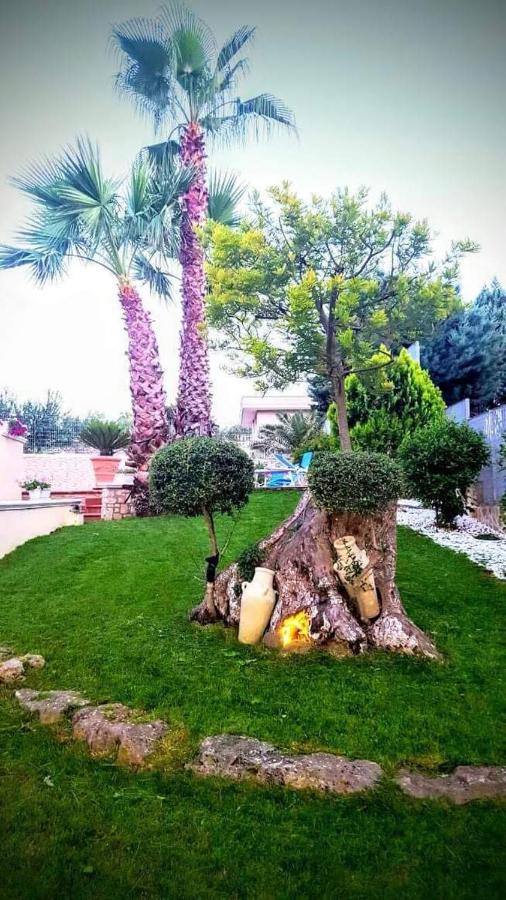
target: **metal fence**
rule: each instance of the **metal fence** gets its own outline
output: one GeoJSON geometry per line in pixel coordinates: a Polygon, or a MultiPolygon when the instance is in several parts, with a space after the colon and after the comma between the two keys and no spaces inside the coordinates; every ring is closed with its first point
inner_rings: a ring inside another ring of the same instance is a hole
{"type": "Polygon", "coordinates": [[[58,453],[66,451],[76,453],[90,453],[90,448],[83,443],[80,438],[80,433],[82,429],[82,423],[70,423],[60,427],[51,427],[31,425],[25,446],[25,453],[58,453]]]}
{"type": "Polygon", "coordinates": [[[506,405],[489,410],[474,417],[470,417],[469,408],[469,401],[465,400],[447,408],[446,414],[451,418],[460,423],[464,422],[477,432],[483,435],[490,449],[490,464],[482,469],[478,481],[482,502],[489,505],[497,505],[506,491],[506,471],[501,467],[500,452],[501,441],[506,433],[506,405]]]}

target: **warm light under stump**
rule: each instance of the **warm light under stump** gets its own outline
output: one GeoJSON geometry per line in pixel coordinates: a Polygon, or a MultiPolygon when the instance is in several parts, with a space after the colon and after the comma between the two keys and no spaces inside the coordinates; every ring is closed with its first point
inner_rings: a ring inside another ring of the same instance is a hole
{"type": "Polygon", "coordinates": [[[301,649],[311,645],[310,626],[310,618],[308,614],[304,609],[297,613],[284,619],[279,626],[278,630],[281,647],[284,649],[301,649]]]}

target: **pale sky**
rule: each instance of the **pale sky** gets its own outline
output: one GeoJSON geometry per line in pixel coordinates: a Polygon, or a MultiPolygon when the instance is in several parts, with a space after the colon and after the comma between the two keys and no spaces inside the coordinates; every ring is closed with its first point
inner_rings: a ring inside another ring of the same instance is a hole
{"type": "MultiPolygon", "coordinates": [[[[442,251],[452,239],[469,236],[481,244],[481,251],[463,264],[462,295],[469,301],[495,276],[506,285],[506,51],[506,0],[234,0],[193,0],[192,7],[209,22],[221,42],[241,24],[257,25],[258,31],[243,95],[269,91],[281,97],[295,112],[300,133],[299,141],[284,135],[213,153],[210,161],[237,172],[248,186],[263,189],[288,177],[302,194],[328,193],[338,186],[370,185],[373,196],[386,190],[394,207],[429,220],[442,251]]],[[[159,3],[143,0],[0,0],[0,242],[10,243],[28,208],[25,200],[6,182],[26,161],[51,153],[84,132],[100,144],[107,172],[123,173],[141,146],[152,140],[152,129],[112,87],[117,65],[106,46],[111,24],[135,16],[156,14],[159,3]]],[[[24,269],[0,273],[0,387],[9,387],[23,398],[42,396],[49,387],[60,391],[68,408],[78,415],[93,410],[114,416],[129,408],[126,344],[113,279],[99,269],[76,265],[65,280],[41,289],[32,283],[24,269]]],[[[169,400],[174,400],[177,378],[179,303],[168,306],[145,296],[155,319],[169,400]]],[[[214,418],[222,425],[238,421],[240,396],[251,392],[251,385],[222,371],[223,359],[213,358],[214,418]]]]}

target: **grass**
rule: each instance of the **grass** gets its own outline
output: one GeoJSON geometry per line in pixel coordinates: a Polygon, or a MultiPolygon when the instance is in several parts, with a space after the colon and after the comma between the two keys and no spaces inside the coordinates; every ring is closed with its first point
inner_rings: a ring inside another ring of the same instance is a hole
{"type": "MultiPolygon", "coordinates": [[[[500,897],[505,887],[499,864],[503,831],[502,807],[482,802],[461,808],[407,799],[387,780],[373,794],[340,799],[213,780],[201,781],[185,772],[183,764],[203,736],[226,731],[247,734],[299,751],[321,749],[379,761],[389,776],[402,764],[444,772],[461,763],[504,764],[499,726],[504,692],[504,659],[499,638],[506,587],[467,560],[407,530],[400,529],[398,580],[407,609],[418,624],[432,633],[446,661],[441,665],[380,653],[340,661],[321,653],[283,658],[269,650],[239,646],[233,631],[216,626],[204,630],[187,622],[187,611],[201,596],[206,537],[202,522],[168,519],[105,523],[61,531],[31,542],[0,562],[0,643],[11,643],[16,650],[44,654],[47,668],[30,674],[27,684],[41,689],[74,688],[96,701],[121,701],[169,720],[177,739],[168,750],[167,772],[136,774],[88,758],[82,748],[38,725],[19,711],[7,689],[0,691],[0,889],[2,898],[231,897],[236,898],[351,897],[500,897]]],[[[294,508],[294,493],[257,494],[235,524],[228,549],[229,559],[262,536],[294,508]]],[[[230,531],[230,519],[218,522],[222,538],[230,531]]]]}

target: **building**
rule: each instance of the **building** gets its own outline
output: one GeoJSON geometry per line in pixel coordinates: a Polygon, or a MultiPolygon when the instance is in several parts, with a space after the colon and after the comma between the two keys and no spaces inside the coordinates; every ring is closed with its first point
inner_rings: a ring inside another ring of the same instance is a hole
{"type": "Polygon", "coordinates": [[[241,400],[241,412],[240,421],[241,429],[249,429],[250,440],[254,441],[260,429],[266,425],[277,424],[279,414],[308,413],[311,409],[311,401],[306,392],[304,386],[298,386],[298,394],[289,394],[285,392],[271,393],[264,395],[258,395],[244,396],[241,400]]]}

